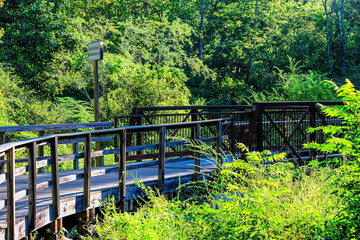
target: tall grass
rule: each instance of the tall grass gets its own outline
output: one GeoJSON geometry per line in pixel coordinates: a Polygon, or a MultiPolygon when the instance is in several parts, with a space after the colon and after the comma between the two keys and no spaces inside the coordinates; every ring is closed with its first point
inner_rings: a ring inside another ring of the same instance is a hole
{"type": "Polygon", "coordinates": [[[332,192],[336,186],[331,184],[334,177],[334,170],[326,167],[319,168],[315,166],[299,168],[290,163],[262,164],[263,158],[253,159],[255,155],[250,155],[244,160],[238,159],[234,162],[225,165],[224,169],[217,173],[212,181],[203,181],[197,184],[190,184],[179,189],[179,196],[172,200],[168,200],[163,196],[148,189],[149,200],[136,213],[119,213],[113,204],[105,203],[104,217],[96,229],[97,235],[89,239],[194,239],[328,239],[329,232],[334,232],[333,219],[342,206],[332,192]],[[189,196],[189,192],[195,194],[189,196]]]}

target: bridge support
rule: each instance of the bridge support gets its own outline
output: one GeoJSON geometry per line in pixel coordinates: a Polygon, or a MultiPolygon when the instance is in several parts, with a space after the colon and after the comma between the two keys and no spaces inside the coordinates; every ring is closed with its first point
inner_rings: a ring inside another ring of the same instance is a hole
{"type": "Polygon", "coordinates": [[[89,233],[90,229],[88,227],[91,222],[95,220],[95,209],[89,209],[79,214],[78,219],[77,230],[80,235],[84,236],[89,233]]]}
{"type": "Polygon", "coordinates": [[[50,224],[48,229],[46,229],[46,234],[45,239],[48,240],[56,240],[60,239],[61,232],[63,229],[63,220],[62,218],[58,218],[50,224]]]}

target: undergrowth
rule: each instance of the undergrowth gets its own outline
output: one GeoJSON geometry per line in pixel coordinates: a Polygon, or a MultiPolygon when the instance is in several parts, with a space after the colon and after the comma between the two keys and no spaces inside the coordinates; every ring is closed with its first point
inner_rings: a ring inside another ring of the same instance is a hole
{"type": "Polygon", "coordinates": [[[111,202],[105,204],[103,221],[99,222],[96,230],[97,234],[89,239],[182,239],[327,239],[328,229],[333,227],[332,220],[341,207],[332,192],[334,188],[331,180],[334,176],[332,169],[325,167],[320,168],[316,166],[296,167],[291,163],[282,162],[269,164],[269,160],[263,163],[264,158],[269,159],[277,159],[283,157],[266,153],[249,153],[246,159],[237,159],[232,163],[225,164],[223,169],[214,176],[212,181],[204,180],[199,183],[184,185],[179,190],[179,196],[172,200],[168,200],[163,196],[143,186],[147,192],[149,199],[136,213],[119,213],[111,202]],[[193,195],[188,194],[193,191],[193,195]]]}

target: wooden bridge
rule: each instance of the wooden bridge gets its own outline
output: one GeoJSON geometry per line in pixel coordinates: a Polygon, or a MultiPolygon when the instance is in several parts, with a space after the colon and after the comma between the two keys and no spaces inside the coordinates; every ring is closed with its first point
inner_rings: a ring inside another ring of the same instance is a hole
{"type": "MultiPolygon", "coordinates": [[[[54,236],[60,231],[65,218],[76,215],[84,224],[98,206],[110,196],[114,196],[122,211],[126,210],[127,201],[144,196],[143,190],[135,184],[139,179],[146,185],[157,187],[161,193],[175,192],[179,185],[191,181],[196,181],[220,167],[224,161],[231,161],[232,155],[240,153],[235,144],[242,141],[251,150],[270,150],[276,152],[287,152],[296,163],[301,164],[317,153],[302,150],[302,144],[311,141],[323,142],[323,136],[319,133],[308,134],[306,128],[329,124],[338,125],[342,122],[327,117],[321,114],[315,102],[302,102],[268,103],[261,102],[250,106],[195,106],[135,108],[132,115],[115,117],[114,122],[101,123],[0,127],[0,135],[4,144],[0,145],[0,239],[18,239],[31,237],[35,230],[48,226],[54,236]],[[37,138],[12,142],[13,133],[26,131],[37,132],[37,138]],[[205,144],[214,150],[205,155],[198,151],[196,145],[200,142],[205,144]],[[78,132],[81,128],[88,131],[78,132]]],[[[340,105],[340,102],[320,102],[325,105],[340,105]]]]}

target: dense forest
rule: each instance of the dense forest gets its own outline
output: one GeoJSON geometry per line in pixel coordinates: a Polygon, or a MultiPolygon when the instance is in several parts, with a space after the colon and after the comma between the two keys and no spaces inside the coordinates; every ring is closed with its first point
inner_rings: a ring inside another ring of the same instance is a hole
{"type": "Polygon", "coordinates": [[[102,40],[105,47],[104,60],[100,62],[101,121],[111,120],[115,115],[128,114],[134,106],[149,106],[203,104],[241,104],[269,100],[334,100],[334,94],[322,88],[321,80],[328,79],[340,82],[349,77],[356,85],[360,75],[360,0],[160,0],[36,0],[0,0],[0,125],[5,125],[92,121],[92,100],[93,96],[92,63],[87,60],[87,43],[102,40]]]}

